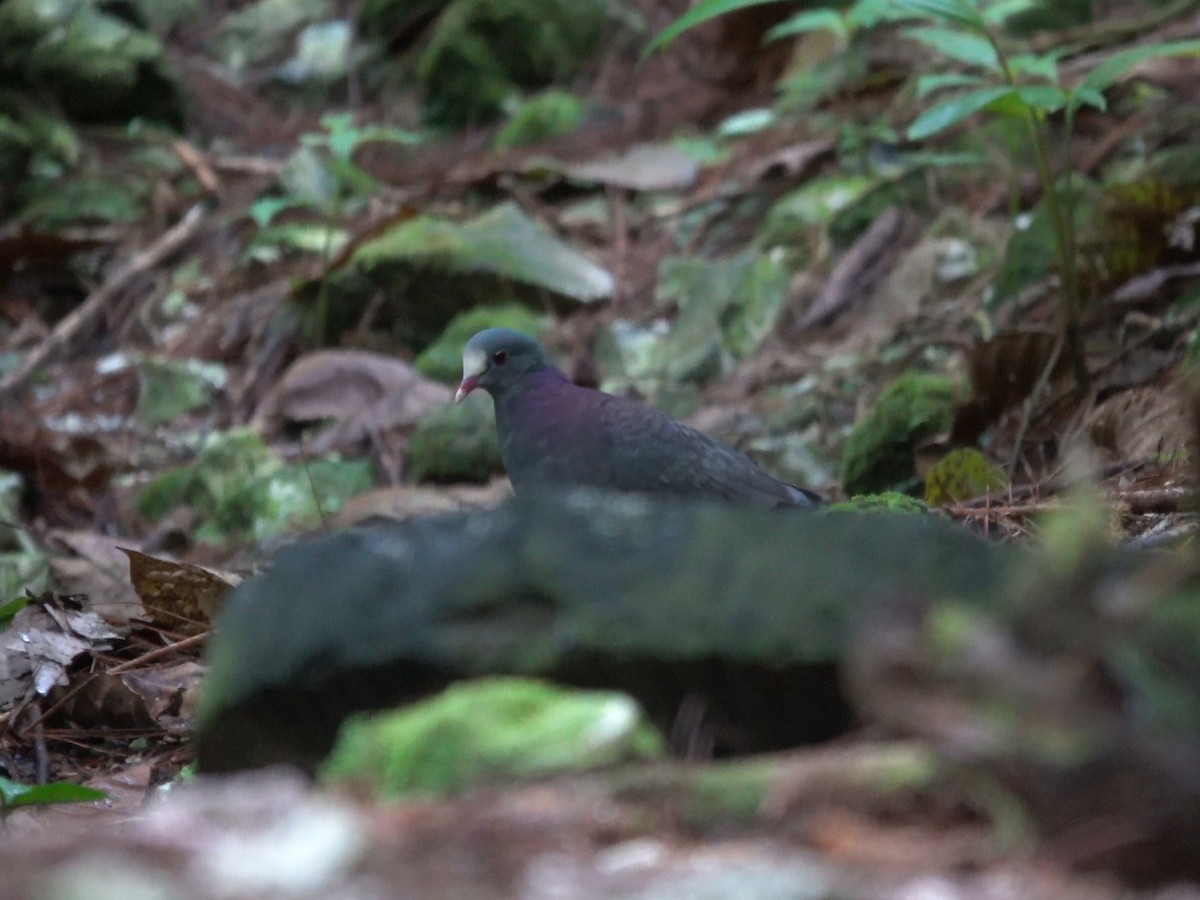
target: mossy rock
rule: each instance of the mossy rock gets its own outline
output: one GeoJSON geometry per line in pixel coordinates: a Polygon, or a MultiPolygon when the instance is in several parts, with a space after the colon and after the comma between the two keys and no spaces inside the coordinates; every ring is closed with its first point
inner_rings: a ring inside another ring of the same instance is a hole
{"type": "Polygon", "coordinates": [[[459,314],[452,319],[439,337],[415,358],[414,364],[418,371],[430,378],[447,383],[456,384],[461,376],[463,346],[477,332],[487,328],[502,327],[537,336],[542,334],[549,323],[548,317],[533,312],[524,306],[515,303],[497,306],[478,307],[459,314]]]}
{"type": "Polygon", "coordinates": [[[302,283],[293,293],[308,332],[315,335],[336,335],[354,328],[371,304],[379,303],[375,321],[386,323],[388,339],[421,351],[443,332],[454,317],[477,307],[494,307],[499,300],[522,303],[532,309],[545,309],[548,303],[561,312],[613,296],[613,275],[522,211],[518,205],[506,201],[464,222],[431,214],[397,222],[358,246],[347,264],[321,278],[302,283]]]}
{"type": "Polygon", "coordinates": [[[925,500],[932,507],[970,499],[998,490],[1009,482],[1003,470],[973,447],[962,447],[952,451],[940,460],[927,474],[925,486],[925,500]]]}
{"type": "Polygon", "coordinates": [[[570,93],[551,89],[519,105],[498,133],[493,143],[493,150],[502,151],[519,146],[534,144],[573,131],[580,124],[585,112],[585,104],[581,99],[570,93]]]}
{"type": "Polygon", "coordinates": [[[6,87],[27,88],[51,97],[68,117],[79,121],[118,123],[137,117],[179,127],[183,124],[183,91],[167,62],[162,45],[152,33],[117,12],[116,5],[96,2],[44,3],[33,0],[10,0],[0,4],[0,75],[6,87]]]}
{"type": "Polygon", "coordinates": [[[891,513],[907,515],[929,513],[928,505],[919,500],[901,492],[890,491],[882,493],[857,495],[845,501],[827,505],[820,512],[891,513]]]}
{"type": "Polygon", "coordinates": [[[356,528],[288,547],[264,576],[241,584],[223,607],[208,654],[209,676],[195,721],[201,769],[220,771],[286,761],[309,769],[332,748],[338,725],[352,713],[420,701],[452,680],[516,674],[591,689],[619,690],[635,698],[662,732],[671,728],[686,697],[703,695],[708,711],[698,733],[718,752],[756,752],[827,740],[851,726],[838,669],[864,615],[888,598],[965,597],[987,604],[1006,585],[1019,548],[990,545],[933,515],[800,514],[577,491],[524,494],[499,507],[356,528]]]}
{"type": "Polygon", "coordinates": [[[333,753],[321,769],[325,781],[349,783],[379,798],[393,798],[411,794],[446,795],[485,785],[523,780],[665,756],[666,743],[631,696],[618,692],[570,690],[538,679],[515,677],[492,677],[454,684],[439,695],[397,711],[353,719],[343,726],[333,753]]]}
{"type": "Polygon", "coordinates": [[[162,474],[142,488],[137,497],[138,512],[150,519],[160,518],[176,505],[187,504],[199,513],[202,521],[194,535],[196,539],[218,544],[233,539],[263,539],[286,532],[290,527],[318,525],[324,516],[336,513],[346,499],[368,490],[373,484],[372,466],[364,460],[342,460],[336,453],[324,458],[287,465],[249,429],[241,428],[210,434],[191,465],[162,474]]]}
{"type": "Polygon", "coordinates": [[[409,441],[408,452],[408,471],[413,481],[454,482],[485,482],[493,475],[503,471],[491,399],[477,394],[461,403],[441,407],[426,415],[418,425],[409,441]]]}
{"type": "Polygon", "coordinates": [[[956,397],[955,383],[945,376],[911,372],[901,376],[883,391],[871,412],[856,424],[847,442],[842,461],[841,482],[848,496],[894,490],[909,492],[918,486],[913,457],[914,448],[923,440],[949,428],[952,422],[956,397]]]}
{"type": "Polygon", "coordinates": [[[417,64],[417,76],[425,91],[425,115],[430,122],[451,127],[483,123],[498,118],[507,98],[518,92],[564,82],[579,73],[613,25],[608,0],[452,0],[440,16],[434,31],[417,64]]]}

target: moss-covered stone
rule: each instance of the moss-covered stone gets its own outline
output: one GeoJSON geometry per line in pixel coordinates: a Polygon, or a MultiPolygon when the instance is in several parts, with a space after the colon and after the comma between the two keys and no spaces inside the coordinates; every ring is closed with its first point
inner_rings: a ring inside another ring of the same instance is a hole
{"type": "Polygon", "coordinates": [[[608,0],[453,0],[443,12],[416,68],[426,94],[425,112],[429,121],[455,127],[492,120],[502,112],[504,101],[516,92],[563,82],[575,75],[586,64],[611,25],[608,0]]]}
{"type": "Polygon", "coordinates": [[[413,364],[423,375],[447,383],[457,383],[461,376],[463,346],[477,332],[487,328],[503,327],[540,337],[549,323],[548,317],[533,312],[523,305],[513,303],[499,306],[477,307],[455,316],[436,340],[416,357],[413,364]]]}
{"type": "Polygon", "coordinates": [[[532,678],[495,677],[460,683],[427,700],[398,711],[351,720],[343,727],[333,752],[321,771],[325,780],[351,784],[383,799],[412,794],[447,795],[485,785],[665,756],[666,744],[633,699],[623,693],[569,690],[532,678]]]}
{"type": "Polygon", "coordinates": [[[1003,470],[989,460],[977,449],[970,447],[962,447],[952,451],[940,460],[927,474],[925,488],[925,501],[934,507],[979,496],[1002,488],[1008,480],[1003,470]]]}
{"type": "Polygon", "coordinates": [[[679,307],[673,326],[663,338],[647,345],[642,372],[627,372],[636,378],[656,378],[670,383],[707,381],[728,369],[734,361],[750,356],[773,331],[786,299],[789,274],[781,259],[748,251],[726,261],[686,257],[665,258],[659,269],[657,304],[679,307]]]}
{"type": "Polygon", "coordinates": [[[544,308],[548,300],[557,310],[610,297],[615,283],[611,274],[525,214],[518,206],[507,201],[468,221],[460,222],[439,216],[423,215],[395,224],[358,246],[348,263],[323,277],[303,284],[295,291],[310,333],[333,335],[358,327],[366,309],[378,307],[375,318],[390,329],[388,339],[419,350],[431,344],[457,314],[478,307],[494,306],[499,298],[521,302],[532,308],[544,308]]]}
{"type": "Polygon", "coordinates": [[[0,4],[0,78],[18,87],[24,84],[52,98],[70,117],[85,121],[120,122],[134,116],[180,125],[183,120],[182,93],[166,62],[161,44],[152,34],[95,0],[77,2],[47,3],[36,0],[10,0],[0,4]]]}
{"type": "Polygon", "coordinates": [[[1100,508],[1075,492],[1074,508],[1065,508],[1047,525],[1057,533],[1003,577],[1000,592],[984,604],[968,594],[944,593],[932,600],[890,604],[864,619],[842,672],[863,716],[895,734],[912,737],[952,756],[958,776],[988,787],[984,802],[1003,841],[1037,834],[1050,841],[1100,819],[1141,822],[1137,855],[1130,859],[1116,853],[1106,864],[1145,873],[1144,859],[1156,859],[1155,872],[1175,864],[1192,879],[1197,871],[1194,850],[1200,830],[1200,799],[1192,768],[1174,761],[1200,758],[1200,585],[1191,553],[1153,555],[1112,547],[1100,508]]]}
{"type": "Polygon", "coordinates": [[[520,105],[497,134],[493,144],[494,150],[501,151],[524,145],[536,143],[574,130],[583,118],[585,107],[581,99],[572,94],[556,90],[550,90],[530,99],[520,105]]]}
{"type": "Polygon", "coordinates": [[[11,184],[24,175],[25,169],[33,148],[33,141],[27,129],[16,119],[0,111],[0,184],[11,184]]]}
{"type": "Polygon", "coordinates": [[[408,450],[408,470],[412,479],[439,482],[483,482],[503,470],[491,401],[487,396],[472,396],[463,402],[438,408],[423,418],[410,438],[408,450]]]}
{"type": "Polygon", "coordinates": [[[841,470],[841,479],[844,490],[849,495],[897,490],[910,491],[918,485],[912,452],[920,441],[948,428],[952,423],[956,392],[954,381],[944,376],[913,372],[901,376],[883,391],[871,412],[855,425],[845,448],[841,470]]]}
{"type": "Polygon", "coordinates": [[[294,41],[296,33],[307,24],[320,21],[332,15],[331,5],[325,0],[254,0],[224,18],[213,49],[223,63],[236,71],[241,71],[282,55],[294,41]]]}
{"type": "Polygon", "coordinates": [[[851,722],[840,693],[837,661],[863,612],[889,597],[972,596],[983,601],[1002,584],[1014,549],[987,545],[933,516],[867,515],[790,515],[707,504],[656,503],[644,498],[579,491],[567,495],[528,493],[493,511],[473,511],[347,531],[286,550],[264,577],[241,584],[222,611],[198,724],[201,765],[211,770],[286,761],[309,767],[330,749],[339,722],[354,711],[414,702],[452,680],[499,674],[533,676],[582,687],[620,690],[636,698],[660,729],[670,728],[685,697],[704,696],[707,710],[699,737],[721,752],[766,750],[830,738],[851,722]]]}
{"type": "Polygon", "coordinates": [[[203,517],[195,538],[219,544],[232,538],[264,538],[284,532],[291,526],[319,524],[323,516],[336,513],[345,499],[368,490],[374,482],[370,464],[361,460],[342,460],[335,454],[325,458],[287,465],[267,447],[259,436],[244,428],[210,434],[192,465],[163,474],[144,487],[137,498],[138,512],[149,518],[159,518],[177,504],[188,504],[203,517]]]}
{"type": "Polygon", "coordinates": [[[820,512],[886,513],[909,514],[923,514],[928,512],[927,504],[906,494],[892,491],[875,494],[861,494],[842,502],[830,504],[822,508],[820,512]]]}

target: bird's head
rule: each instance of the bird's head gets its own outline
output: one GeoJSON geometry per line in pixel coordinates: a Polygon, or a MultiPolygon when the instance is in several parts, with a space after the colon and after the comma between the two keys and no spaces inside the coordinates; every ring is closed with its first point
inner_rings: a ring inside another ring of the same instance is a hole
{"type": "Polygon", "coordinates": [[[494,397],[526,376],[551,364],[544,350],[534,338],[512,330],[501,328],[492,328],[477,333],[465,345],[463,353],[463,378],[455,398],[459,403],[477,387],[482,387],[494,397]]]}

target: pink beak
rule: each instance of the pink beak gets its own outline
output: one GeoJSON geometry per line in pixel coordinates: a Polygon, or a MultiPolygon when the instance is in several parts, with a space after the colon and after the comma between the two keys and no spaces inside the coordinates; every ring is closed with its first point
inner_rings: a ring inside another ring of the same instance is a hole
{"type": "Polygon", "coordinates": [[[478,386],[479,376],[471,376],[463,379],[455,395],[455,402],[460,403],[478,386]]]}

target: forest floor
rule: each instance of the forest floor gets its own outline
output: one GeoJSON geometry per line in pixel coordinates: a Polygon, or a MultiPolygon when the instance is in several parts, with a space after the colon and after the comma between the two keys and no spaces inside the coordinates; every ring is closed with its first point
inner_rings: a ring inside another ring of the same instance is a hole
{"type": "MultiPolygon", "coordinates": [[[[870,76],[849,81],[801,113],[776,113],[760,128],[734,117],[772,107],[780,80],[817,68],[828,48],[815,41],[761,43],[784,13],[771,3],[704,26],[642,61],[636,46],[616,46],[589,69],[584,96],[601,112],[572,133],[523,148],[493,151],[494,128],[469,129],[417,147],[362,141],[351,163],[374,187],[339,210],[340,248],[331,254],[321,217],[293,210],[273,237],[253,220],[264,199],[290,198],[281,178],[297,150],[330,138],[325,114],[349,111],[355,123],[411,123],[412,95],[365,90],[352,79],[316,100],[286,94],[260,70],[229,78],[207,53],[226,13],[216,12],[164,38],[189,100],[183,134],[79,126],[81,151],[93,173],[139,190],[136,217],[55,227],[13,221],[0,235],[0,471],[21,481],[1,485],[11,601],[27,586],[57,688],[46,692],[36,671],[11,672],[1,685],[0,762],[15,781],[80,783],[107,791],[108,803],[17,810],[4,826],[24,849],[3,856],[15,898],[50,864],[68,884],[70,853],[88,879],[155,880],[165,865],[193,867],[180,896],[207,896],[203,873],[228,872],[232,851],[274,853],[288,828],[325,827],[321,896],[736,896],[741,878],[765,897],[1119,897],[1128,887],[1114,877],[1076,871],[1095,847],[997,848],[997,836],[957,809],[873,805],[847,789],[797,826],[785,813],[814,790],[811,773],[780,789],[753,829],[730,835],[697,834],[684,823],[648,834],[623,804],[597,801],[586,781],[559,781],[451,801],[385,806],[323,796],[281,773],[196,793],[180,811],[145,813],[144,802],[191,761],[187,727],[203,673],[208,619],[229,583],[263,570],[275,550],[298,535],[383,513],[404,516],[493,505],[508,495],[502,477],[482,486],[415,483],[406,478],[405,449],[416,420],[447,399],[437,391],[379,431],[346,429],[315,441],[326,451],[371,464],[372,491],[348,501],[336,516],[261,535],[237,522],[216,532],[195,503],[147,514],[142,490],[157,477],[195,464],[198,437],[253,425],[276,464],[308,466],[314,441],[296,423],[325,418],[390,381],[336,359],[318,358],[301,385],[288,368],[323,345],[412,360],[422,346],[397,344],[371,301],[348,323],[324,319],[309,290],[386,229],[428,213],[456,218],[506,201],[613,276],[611,296],[585,302],[534,291],[550,321],[544,340],[576,380],[641,388],[612,369],[622,334],[650,334],[687,304],[663,295],[664,261],[762,254],[790,264],[770,334],[705,378],[665,387],[656,401],[778,463],[797,446],[767,432],[794,415],[803,453],[786,474],[837,500],[843,493],[838,463],[850,432],[894,377],[913,369],[952,376],[964,392],[948,428],[923,436],[914,465],[920,476],[953,445],[978,445],[1006,479],[982,496],[943,498],[936,513],[997,540],[1029,541],[1081,483],[1099,493],[1114,543],[1165,547],[1194,534],[1195,479],[1186,450],[1197,433],[1197,396],[1184,377],[1200,314],[1194,234],[1199,181],[1151,197],[1120,186],[1117,173],[1141,168],[1136,185],[1163,185],[1151,163],[1195,136],[1200,59],[1154,59],[1134,70],[1107,112],[1081,112],[1067,162],[1095,197],[1080,215],[1087,305],[1082,325],[1092,383],[1081,393],[1059,345],[1060,280],[1037,246],[1011,249],[1040,197],[1036,174],[992,126],[961,125],[919,161],[900,134],[918,110],[910,88],[928,62],[918,46],[879,39],[860,48],[870,76]],[[775,245],[763,238],[764,220],[791,196],[791,236],[775,245]],[[163,413],[150,395],[194,392],[201,402],[163,413]],[[955,167],[948,158],[970,141],[992,164],[955,167]],[[860,200],[824,214],[810,210],[856,189],[860,200]],[[630,155],[631,147],[679,148],[693,154],[630,155]],[[1132,264],[1112,250],[1141,240],[1132,264]],[[1190,240],[1155,242],[1173,226],[1190,240]]],[[[1188,13],[1114,40],[1102,21],[1063,65],[1071,77],[1129,46],[1200,36],[1200,15],[1188,13]]],[[[796,766],[833,767],[883,738],[867,729],[830,746],[795,750],[796,766]]],[[[228,896],[309,896],[301,881],[231,881],[228,896]]],[[[669,24],[686,4],[643,0],[639,8],[652,34],[669,24]]]]}

